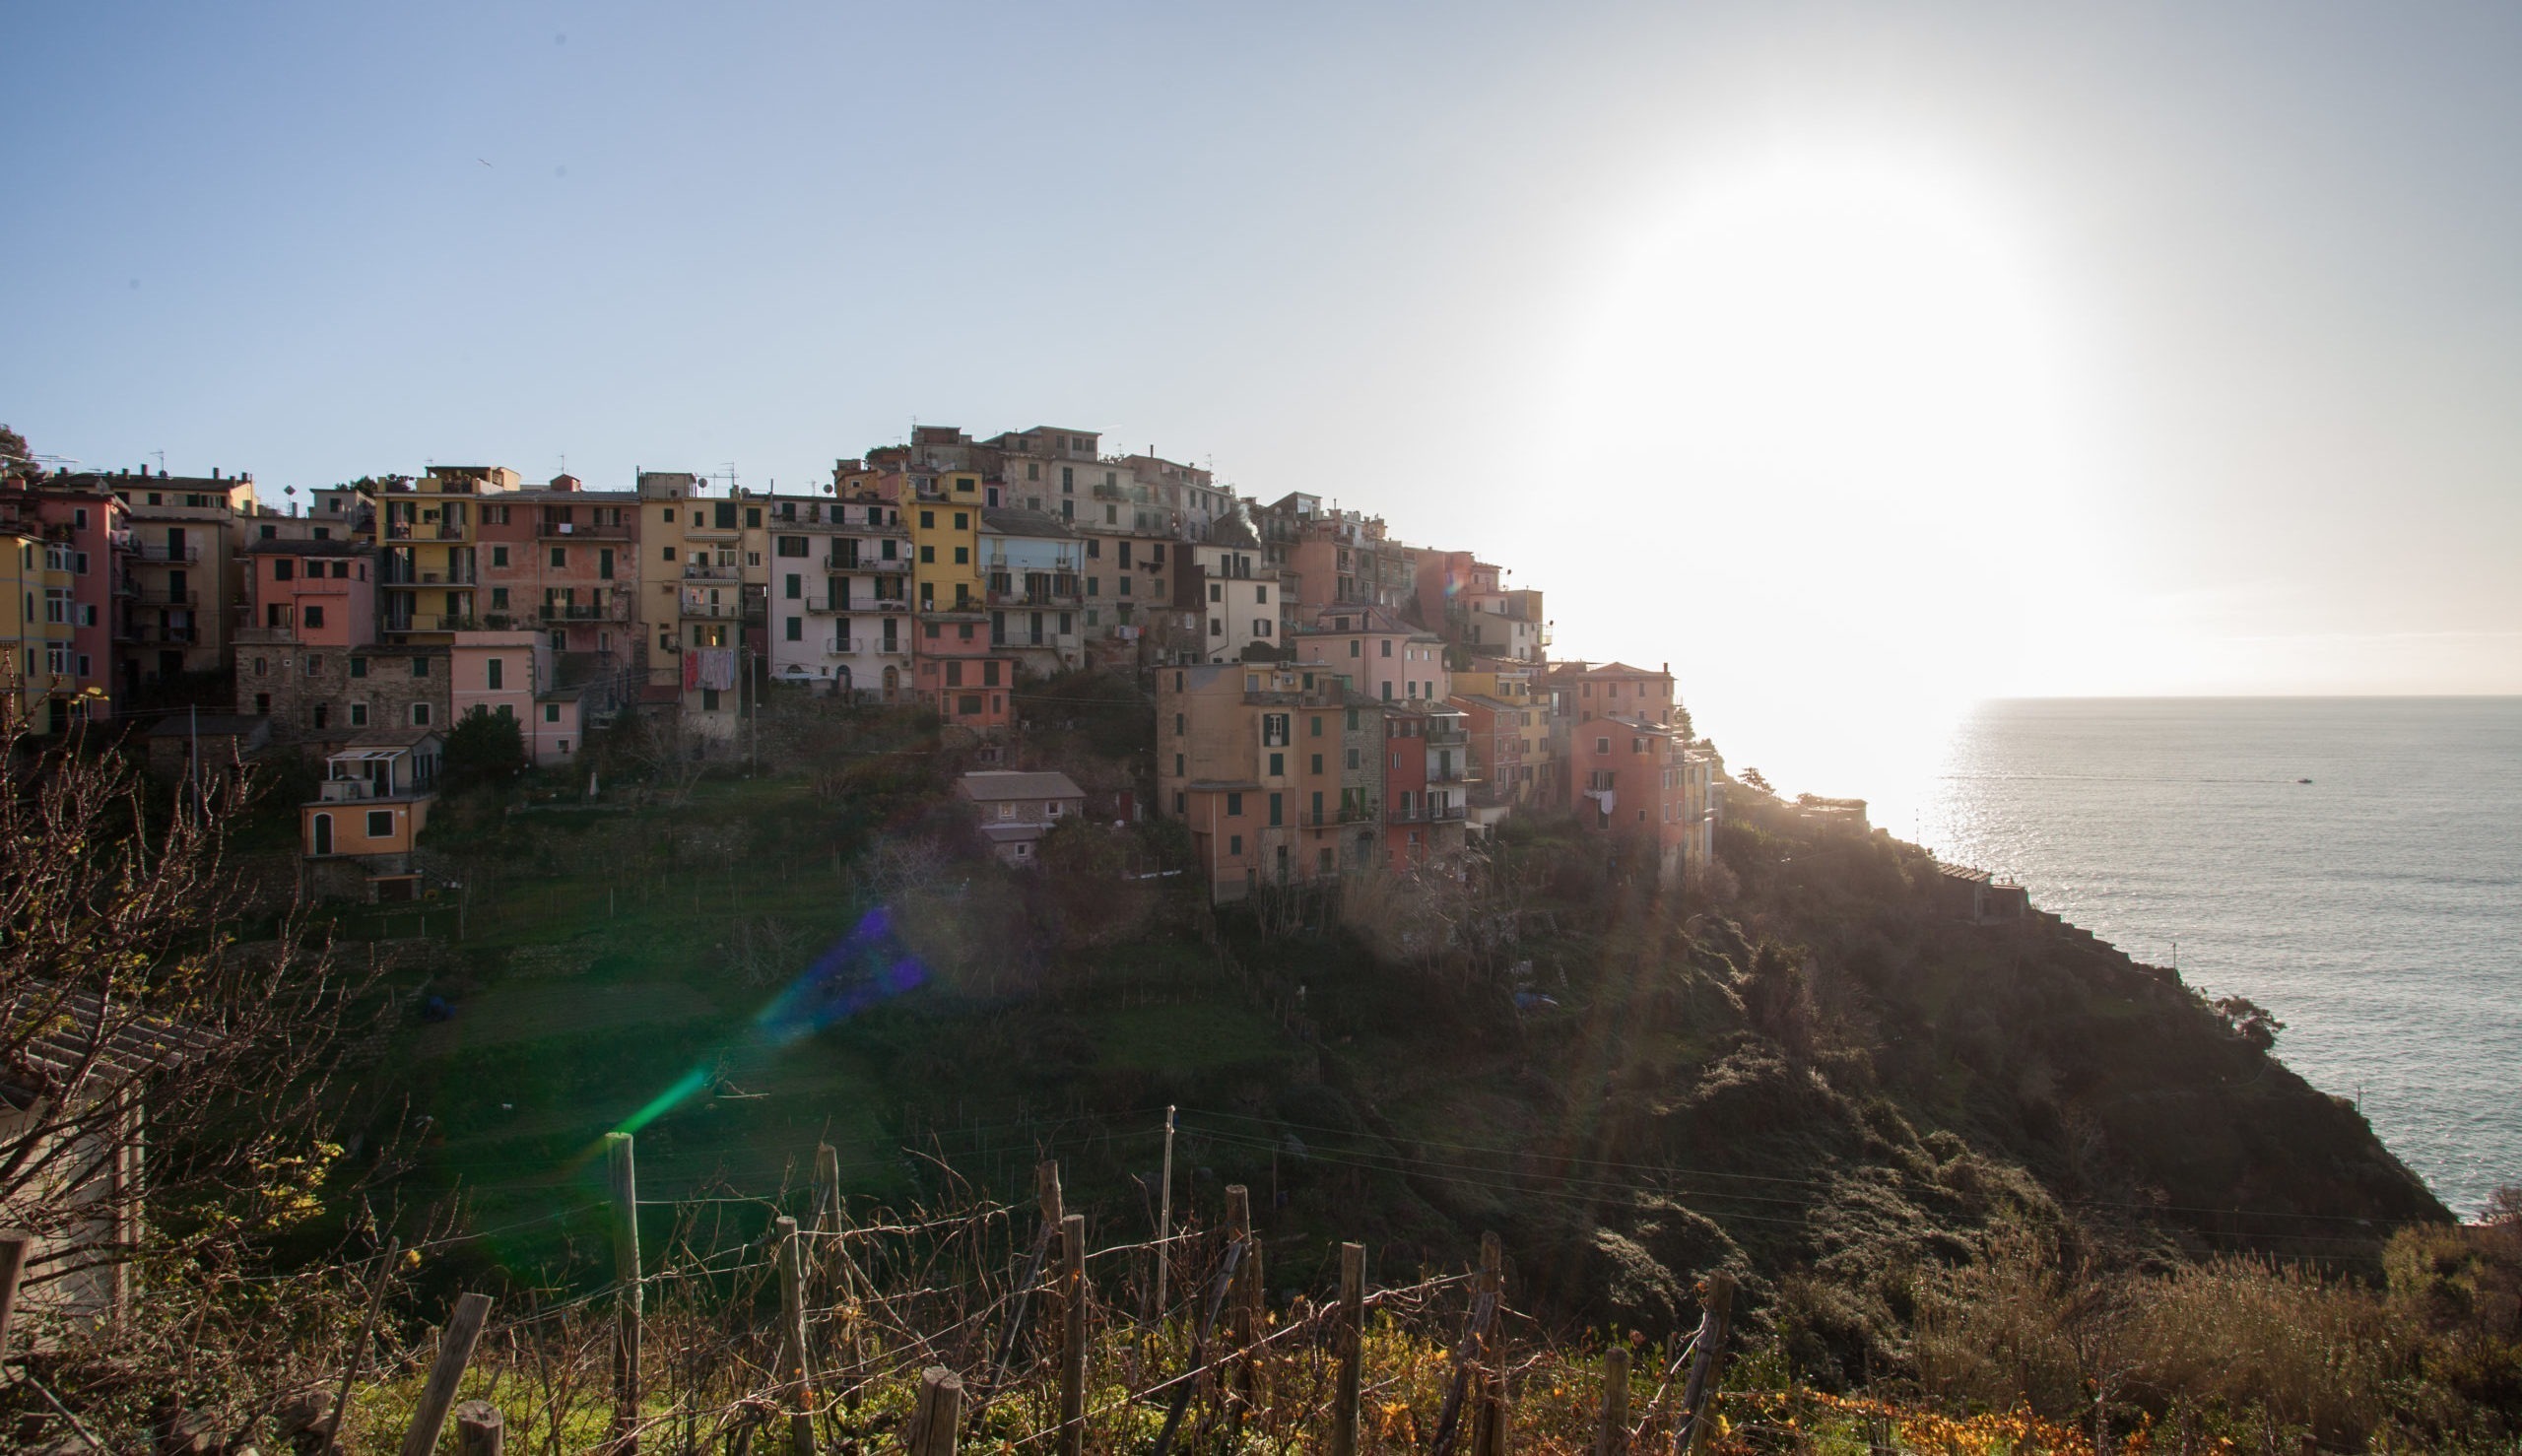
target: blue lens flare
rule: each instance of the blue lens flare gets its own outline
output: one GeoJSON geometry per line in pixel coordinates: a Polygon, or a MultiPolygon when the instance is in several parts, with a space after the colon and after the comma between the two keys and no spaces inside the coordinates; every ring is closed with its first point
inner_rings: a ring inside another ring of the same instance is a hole
{"type": "Polygon", "coordinates": [[[926,966],[902,952],[893,934],[890,913],[882,906],[868,911],[846,937],[824,952],[750,1022],[746,1034],[709,1060],[696,1066],[624,1120],[614,1131],[633,1134],[711,1086],[716,1068],[745,1054],[774,1052],[924,984],[930,978],[926,966]]]}

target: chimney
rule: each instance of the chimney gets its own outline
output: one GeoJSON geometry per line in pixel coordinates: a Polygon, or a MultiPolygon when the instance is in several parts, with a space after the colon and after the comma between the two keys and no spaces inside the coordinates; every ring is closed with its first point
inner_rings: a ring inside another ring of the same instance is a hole
{"type": "Polygon", "coordinates": [[[221,477],[221,468],[217,467],[213,467],[211,474],[211,479],[217,482],[221,477]]]}

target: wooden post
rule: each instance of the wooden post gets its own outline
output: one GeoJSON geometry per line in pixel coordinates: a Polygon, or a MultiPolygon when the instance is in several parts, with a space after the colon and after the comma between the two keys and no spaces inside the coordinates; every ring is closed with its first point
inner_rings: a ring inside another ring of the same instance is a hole
{"type": "MultiPolygon", "coordinates": [[[[1046,1159],[1036,1164],[1035,1173],[1037,1203],[1042,1229],[1049,1230],[1050,1243],[1046,1252],[1051,1262],[1046,1266],[1058,1271],[1065,1268],[1059,1244],[1064,1226],[1064,1211],[1057,1159],[1046,1159]]],[[[1047,1282],[1043,1291],[1043,1307],[1037,1325],[1056,1352],[1056,1344],[1065,1338],[1065,1307],[1066,1288],[1064,1279],[1056,1275],[1047,1282]]]]}
{"type": "Polygon", "coordinates": [[[1064,1323],[1061,1371],[1061,1426],[1058,1447],[1061,1456],[1083,1456],[1085,1427],[1086,1335],[1085,1234],[1083,1215],[1067,1215],[1061,1223],[1062,1288],[1064,1323]]]}
{"type": "Polygon", "coordinates": [[[836,1148],[827,1142],[817,1146],[815,1167],[815,1229],[819,1232],[833,1232],[839,1228],[839,1167],[836,1148]]]}
{"type": "Polygon", "coordinates": [[[815,1404],[805,1334],[803,1268],[798,1227],[794,1219],[783,1215],[773,1222],[779,1244],[779,1267],[782,1306],[782,1358],[779,1373],[784,1399],[790,1410],[789,1423],[794,1456],[816,1456],[815,1404]]]}
{"type": "Polygon", "coordinates": [[[455,1409],[458,1456],[502,1456],[504,1431],[502,1414],[487,1401],[466,1401],[455,1409]]]}
{"type": "Polygon", "coordinates": [[[462,1294],[441,1336],[439,1351],[400,1447],[401,1456],[431,1456],[436,1446],[461,1378],[493,1303],[489,1296],[477,1292],[462,1294]]]}
{"type": "Polygon", "coordinates": [[[5,1358],[9,1330],[13,1319],[15,1299],[32,1241],[32,1236],[24,1233],[0,1234],[0,1358],[5,1358]]]}
{"type": "Polygon", "coordinates": [[[1161,1174],[1159,1238],[1153,1303],[1155,1321],[1161,1322],[1165,1317],[1169,1260],[1170,1219],[1172,1191],[1172,1160],[1176,1127],[1175,1107],[1169,1104],[1165,1112],[1163,1150],[1161,1174]]]}
{"type": "Polygon", "coordinates": [[[606,1138],[608,1171],[613,1209],[613,1238],[617,1290],[617,1322],[615,1449],[619,1456],[634,1456],[638,1448],[637,1424],[641,1399],[641,1317],[643,1304],[637,1222],[634,1142],[630,1133],[609,1133],[606,1138]]]}
{"type": "Polygon", "coordinates": [[[397,1237],[390,1239],[372,1288],[359,1341],[347,1362],[340,1390],[325,1421],[324,1435],[318,1451],[329,1452],[336,1448],[339,1432],[371,1345],[384,1294],[400,1250],[400,1241],[397,1237]]]}
{"type": "Polygon", "coordinates": [[[1605,1355],[1599,1430],[1594,1448],[1595,1456],[1625,1456],[1628,1449],[1627,1416],[1630,1358],[1626,1347],[1616,1346],[1605,1355]]]}
{"type": "Polygon", "coordinates": [[[1357,1456],[1361,1383],[1361,1336],[1364,1248],[1361,1243],[1347,1242],[1341,1245],[1341,1291],[1334,1347],[1339,1362],[1328,1456],[1357,1456]]]}
{"type": "Polygon", "coordinates": [[[1502,1248],[1498,1235],[1489,1230],[1482,1235],[1479,1272],[1475,1284],[1475,1295],[1487,1294],[1489,1312],[1482,1328],[1476,1331],[1474,1348],[1480,1364],[1471,1448],[1472,1456],[1493,1456],[1503,1449],[1505,1419],[1502,1398],[1502,1378],[1496,1335],[1502,1302],[1502,1248]]]}
{"type": "Polygon", "coordinates": [[[1721,1349],[1729,1324],[1735,1282],[1730,1275],[1719,1273],[1709,1275],[1706,1300],[1693,1360],[1684,1395],[1684,1421],[1676,1427],[1671,1449],[1677,1454],[1686,1449],[1694,1456],[1709,1447],[1704,1411],[1712,1392],[1721,1349]]]}
{"type": "Polygon", "coordinates": [[[956,1456],[961,1415],[962,1384],[960,1376],[941,1366],[932,1366],[923,1371],[917,1406],[905,1439],[905,1456],[956,1456]]]}
{"type": "Polygon", "coordinates": [[[1252,1239],[1247,1186],[1238,1184],[1226,1187],[1227,1228],[1229,1244],[1242,1241],[1247,1249],[1234,1281],[1229,1297],[1230,1317],[1227,1339],[1229,1347],[1237,1352],[1233,1376],[1234,1395],[1228,1402],[1230,1429],[1239,1436],[1244,1407],[1251,1393],[1251,1370],[1248,1358],[1239,1353],[1254,1340],[1253,1274],[1259,1251],[1257,1242],[1252,1239]]]}

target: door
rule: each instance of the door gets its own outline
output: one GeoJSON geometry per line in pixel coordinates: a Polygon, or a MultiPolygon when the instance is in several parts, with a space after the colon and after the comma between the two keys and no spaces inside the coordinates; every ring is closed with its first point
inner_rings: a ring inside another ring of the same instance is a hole
{"type": "Polygon", "coordinates": [[[326,812],[313,815],[311,853],[316,856],[330,856],[333,852],[333,834],[332,816],[326,812]]]}

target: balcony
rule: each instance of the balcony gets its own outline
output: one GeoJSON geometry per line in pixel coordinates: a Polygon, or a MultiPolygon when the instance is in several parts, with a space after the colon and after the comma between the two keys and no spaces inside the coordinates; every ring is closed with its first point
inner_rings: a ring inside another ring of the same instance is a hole
{"type": "Polygon", "coordinates": [[[848,595],[826,592],[808,595],[803,601],[805,611],[811,615],[830,615],[860,610],[872,606],[872,599],[861,598],[854,603],[848,595]]]}
{"type": "Polygon", "coordinates": [[[538,538],[557,540],[588,539],[603,540],[627,540],[631,533],[629,524],[605,524],[570,522],[537,521],[535,533],[538,538]]]}
{"type": "Polygon", "coordinates": [[[465,522],[439,523],[432,528],[434,539],[441,541],[464,541],[469,539],[469,528],[465,522]]]}
{"type": "Polygon", "coordinates": [[[733,581],[741,579],[741,567],[734,564],[720,564],[697,562],[685,563],[682,574],[686,580],[722,581],[733,581]]]}
{"type": "Polygon", "coordinates": [[[170,547],[165,541],[137,543],[132,552],[133,557],[142,562],[161,563],[191,563],[200,561],[200,548],[196,546],[170,547]]]}
{"type": "Polygon", "coordinates": [[[825,561],[826,569],[839,571],[854,571],[890,574],[900,574],[909,572],[912,563],[906,559],[860,559],[852,561],[844,561],[836,556],[825,561]]]}
{"type": "Polygon", "coordinates": [[[194,608],[199,605],[199,593],[197,589],[175,591],[163,587],[154,588],[144,585],[130,593],[130,599],[137,605],[147,607],[194,608]]]}
{"type": "Polygon", "coordinates": [[[188,645],[198,643],[200,630],[195,627],[143,622],[130,624],[128,639],[144,643],[188,645]]]}
{"type": "Polygon", "coordinates": [[[544,622],[602,621],[620,622],[629,620],[629,600],[626,594],[606,604],[544,603],[539,606],[537,615],[544,622]]]}
{"type": "Polygon", "coordinates": [[[991,591],[987,596],[988,606],[1015,609],[1041,609],[1074,610],[1082,609],[1083,595],[1076,592],[1005,592],[991,591]]]}
{"type": "Polygon", "coordinates": [[[341,778],[325,780],[321,785],[321,803],[365,802],[383,797],[375,785],[364,779],[341,778]]]}
{"type": "Polygon", "coordinates": [[[986,620],[986,613],[978,602],[962,601],[951,607],[938,607],[931,604],[922,604],[917,614],[921,620],[945,623],[977,623],[986,620]]]}

